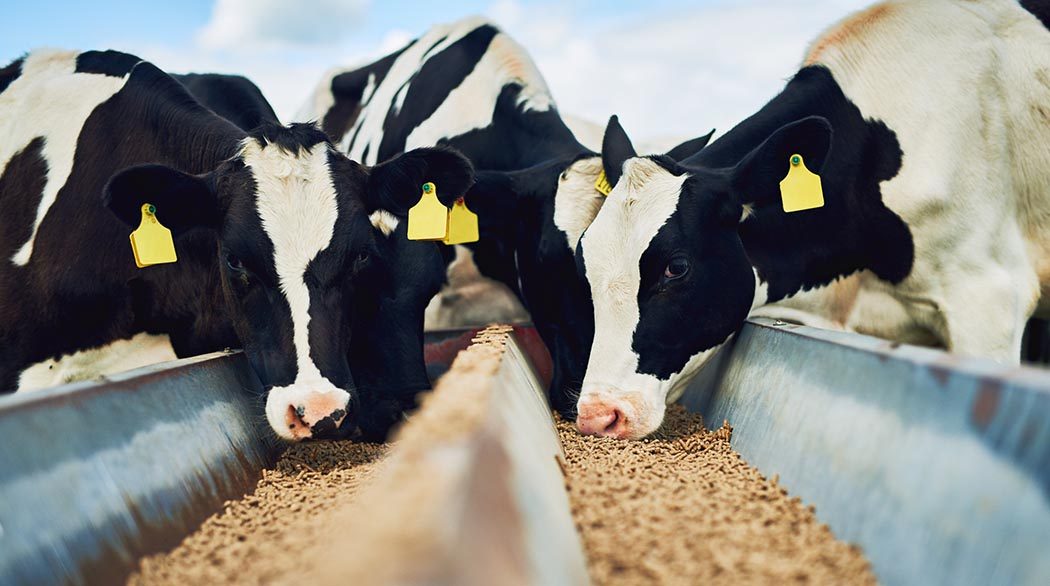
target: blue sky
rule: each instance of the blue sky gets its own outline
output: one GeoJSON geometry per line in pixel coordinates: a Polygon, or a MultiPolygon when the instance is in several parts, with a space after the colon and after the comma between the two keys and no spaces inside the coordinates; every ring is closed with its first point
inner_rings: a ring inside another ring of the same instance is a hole
{"type": "Polygon", "coordinates": [[[716,127],[724,131],[772,97],[796,69],[809,40],[830,23],[867,3],[860,0],[811,0],[805,4],[775,0],[650,0],[644,3],[624,1],[468,0],[452,3],[355,0],[184,0],[176,4],[102,0],[87,2],[29,1],[5,5],[0,47],[0,62],[6,63],[33,47],[110,48],[131,52],[173,72],[208,71],[245,74],[260,86],[282,118],[290,121],[327,69],[369,62],[393,50],[431,26],[478,13],[492,18],[527,49],[545,76],[561,111],[600,123],[617,112],[630,133],[642,138],[694,136],[716,127]]]}

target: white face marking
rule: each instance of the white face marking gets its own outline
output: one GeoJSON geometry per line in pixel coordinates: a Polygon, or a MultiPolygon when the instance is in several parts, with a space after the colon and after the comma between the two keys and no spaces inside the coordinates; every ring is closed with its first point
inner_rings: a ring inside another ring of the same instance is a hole
{"type": "MultiPolygon", "coordinates": [[[[409,134],[405,150],[435,145],[439,139],[453,137],[491,124],[497,97],[506,84],[515,82],[524,86],[519,101],[528,110],[546,110],[554,106],[547,87],[535,65],[520,46],[501,32],[492,41],[486,53],[461,85],[453,90],[435,113],[409,134]]],[[[374,77],[370,79],[362,100],[364,107],[354,124],[340,142],[340,146],[350,157],[367,165],[376,165],[384,132],[384,124],[389,113],[399,111],[407,94],[407,87],[413,76],[432,58],[476,29],[490,23],[481,18],[468,18],[448,25],[433,27],[398,57],[380,84],[374,87],[374,77]]],[[[323,116],[325,111],[317,111],[313,117],[323,116]]]]}
{"type": "Polygon", "coordinates": [[[388,211],[380,209],[372,213],[369,217],[370,222],[372,226],[385,236],[388,237],[394,232],[399,224],[399,218],[388,211]]]}
{"type": "Polygon", "coordinates": [[[633,335],[639,320],[638,294],[640,283],[640,258],[660,229],[675,211],[686,175],[674,176],[649,159],[635,158],[627,161],[621,178],[582,239],[587,278],[594,303],[595,333],[579,403],[611,399],[620,403],[636,437],[641,437],[653,431],[662,421],[666,400],[674,379],[662,381],[651,375],[638,373],[639,356],[632,350],[633,335]]]}
{"type": "Polygon", "coordinates": [[[17,115],[0,117],[0,176],[13,155],[21,151],[36,137],[45,137],[42,153],[48,168],[45,186],[36,213],[30,237],[16,252],[10,261],[22,267],[30,260],[36,235],[43,220],[72,171],[78,139],[84,124],[96,107],[109,99],[123,87],[129,77],[115,77],[99,74],[75,73],[77,52],[48,50],[39,50],[28,55],[22,65],[21,74],[0,95],[0,112],[18,113],[17,115]]]}
{"type": "Polygon", "coordinates": [[[316,145],[310,154],[292,155],[273,145],[263,148],[253,139],[246,139],[241,153],[246,166],[251,168],[257,187],[257,206],[262,225],[274,248],[274,263],[281,290],[289,305],[293,326],[293,340],[296,354],[297,376],[292,385],[272,388],[267,397],[266,414],[271,426],[278,435],[286,439],[299,439],[290,432],[286,418],[288,409],[317,394],[336,393],[345,407],[350,395],[323,376],[311,357],[309,337],[310,297],[305,278],[306,268],[313,259],[330,245],[338,216],[337,200],[327,161],[328,149],[322,145],[316,145]]]}
{"type": "MultiPolygon", "coordinates": [[[[613,403],[619,407],[630,423],[628,438],[637,439],[654,431],[662,421],[666,403],[676,401],[695,374],[714,354],[720,346],[699,352],[691,357],[682,369],[666,380],[637,372],[640,357],[632,349],[633,338],[639,319],[640,258],[676,209],[687,175],[675,176],[649,159],[635,158],[625,162],[623,175],[583,237],[583,253],[595,310],[595,335],[580,398],[580,405],[591,402],[613,403]]],[[[765,304],[767,287],[755,271],[756,291],[752,307],[765,304]]]]}
{"type": "Polygon", "coordinates": [[[553,220],[558,229],[566,234],[568,247],[574,251],[584,231],[589,227],[604,203],[606,198],[595,189],[594,185],[602,170],[601,156],[597,156],[579,160],[566,169],[560,178],[555,197],[553,220]]]}
{"type": "Polygon", "coordinates": [[[100,347],[83,350],[54,359],[49,359],[32,365],[21,372],[17,389],[19,392],[36,390],[78,381],[88,380],[149,365],[177,359],[168,335],[153,335],[145,333],[140,333],[129,339],[115,341],[100,347]]]}

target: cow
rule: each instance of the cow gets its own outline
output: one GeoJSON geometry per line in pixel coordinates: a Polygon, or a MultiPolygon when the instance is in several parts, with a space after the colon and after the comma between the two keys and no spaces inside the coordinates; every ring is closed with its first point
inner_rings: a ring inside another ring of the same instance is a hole
{"type": "Polygon", "coordinates": [[[190,73],[186,74],[169,74],[177,81],[182,84],[197,101],[218,115],[228,120],[243,130],[251,130],[264,123],[280,124],[279,119],[259,88],[247,78],[237,75],[209,73],[190,73]]]}
{"type": "MultiPolygon", "coordinates": [[[[451,146],[464,153],[477,169],[477,184],[467,193],[466,204],[480,216],[481,241],[471,247],[479,272],[502,283],[521,298],[552,357],[553,375],[548,394],[554,409],[572,418],[593,331],[589,294],[576,275],[573,251],[580,234],[603,203],[603,197],[594,186],[603,168],[600,155],[581,145],[562,119],[544,79],[523,48],[491,22],[476,17],[434,27],[399,50],[371,64],[351,70],[334,70],[327,75],[298,117],[320,120],[323,129],[352,157],[370,165],[410,148],[435,145],[451,146]]],[[[678,160],[703,148],[710,135],[677,146],[667,155],[678,160]]],[[[624,133],[614,116],[606,133],[613,135],[624,133]]]]}
{"type": "Polygon", "coordinates": [[[398,263],[368,217],[382,209],[402,210],[413,203],[424,182],[434,182],[451,197],[464,194],[474,179],[469,161],[448,148],[417,149],[378,165],[364,167],[338,152],[320,129],[306,123],[283,126],[265,122],[248,133],[203,107],[179,83],[150,63],[120,52],[38,50],[0,70],[0,198],[6,209],[0,220],[0,389],[21,390],[98,375],[114,364],[106,355],[121,354],[125,369],[140,347],[170,344],[174,356],[187,356],[241,346],[266,392],[264,414],[276,436],[286,440],[339,436],[357,431],[382,437],[392,414],[383,412],[378,420],[360,409],[358,386],[372,388],[388,374],[398,380],[398,365],[374,356],[422,356],[422,341],[408,349],[390,345],[404,326],[389,308],[398,263]],[[171,230],[177,262],[137,268],[128,235],[135,227],[155,222],[171,230]]]}
{"type": "Polygon", "coordinates": [[[757,310],[833,327],[843,327],[902,341],[934,340],[953,352],[1017,363],[1025,318],[1050,307],[1044,293],[1050,283],[1050,44],[1046,23],[1027,10],[1032,4],[990,0],[962,3],[932,0],[927,2],[883,2],[844,19],[813,42],[799,71],[768,104],[694,156],[677,162],[661,157],[636,157],[628,141],[609,146],[602,156],[619,181],[577,247],[578,268],[593,296],[596,334],[579,401],[577,427],[584,433],[631,439],[643,437],[660,426],[667,402],[675,400],[709,357],[757,310]],[[821,178],[823,207],[814,198],[804,211],[785,212],[800,201],[788,182],[783,196],[780,182],[807,169],[821,178]]]}

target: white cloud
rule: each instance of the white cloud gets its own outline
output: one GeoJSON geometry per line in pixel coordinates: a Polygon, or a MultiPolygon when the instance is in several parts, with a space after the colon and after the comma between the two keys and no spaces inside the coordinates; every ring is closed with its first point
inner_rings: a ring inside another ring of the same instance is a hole
{"type": "Polygon", "coordinates": [[[665,136],[692,137],[716,127],[722,133],[757,110],[783,87],[784,81],[798,69],[809,42],[831,23],[868,4],[870,0],[818,0],[801,5],[780,0],[755,0],[700,6],[653,13],[636,22],[597,21],[586,14],[561,15],[558,26],[551,26],[551,11],[560,11],[559,6],[523,8],[511,0],[501,0],[488,13],[529,50],[548,82],[561,110],[602,123],[615,112],[632,136],[651,139],[665,136]]]}
{"type": "MultiPolygon", "coordinates": [[[[831,23],[867,4],[869,0],[814,0],[804,7],[780,0],[750,0],[693,6],[675,11],[655,11],[632,22],[581,11],[572,3],[523,5],[514,0],[499,0],[486,12],[529,51],[548,82],[561,111],[602,124],[616,112],[635,141],[671,142],[667,138],[689,138],[717,128],[721,134],[754,112],[777,93],[796,70],[810,41],[831,23]]],[[[270,10],[265,7],[279,1],[218,0],[212,20],[200,34],[201,43],[188,47],[118,45],[172,72],[205,71],[242,74],[256,82],[285,122],[304,104],[324,73],[333,67],[367,63],[400,48],[423,30],[390,29],[382,35],[363,35],[353,27],[366,9],[366,0],[307,2],[270,10]],[[381,38],[374,46],[364,46],[358,36],[381,38]],[[238,44],[252,50],[227,50],[238,44]],[[338,37],[347,32],[353,39],[338,37]]]]}
{"type": "Polygon", "coordinates": [[[369,0],[299,0],[292,2],[285,0],[216,0],[210,20],[197,36],[202,47],[213,49],[238,49],[275,48],[291,46],[333,45],[344,39],[348,33],[356,29],[366,12],[369,0]]]}

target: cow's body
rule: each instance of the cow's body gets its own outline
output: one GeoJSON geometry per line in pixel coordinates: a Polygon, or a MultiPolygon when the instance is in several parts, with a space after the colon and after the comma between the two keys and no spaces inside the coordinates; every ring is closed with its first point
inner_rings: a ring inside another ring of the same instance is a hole
{"type": "Polygon", "coordinates": [[[463,152],[480,172],[478,183],[465,200],[481,219],[481,242],[471,246],[479,272],[502,283],[522,299],[553,357],[552,404],[566,415],[573,410],[592,336],[589,297],[576,275],[572,252],[579,237],[604,200],[593,186],[602,168],[599,155],[580,144],[560,117],[545,82],[523,48],[496,27],[481,19],[469,19],[433,28],[402,49],[368,66],[335,73],[321,84],[303,116],[321,120],[326,131],[352,156],[371,163],[420,145],[450,145],[463,152]]]}
{"type": "MultiPolygon", "coordinates": [[[[279,126],[264,124],[249,134],[204,108],[167,74],[133,56],[114,52],[36,51],[0,71],[0,200],[4,205],[0,235],[0,389],[9,390],[84,378],[134,365],[135,360],[106,365],[113,355],[134,354],[140,364],[166,343],[181,357],[242,345],[267,390],[266,415],[276,433],[287,440],[334,432],[358,406],[350,364],[360,365],[370,383],[379,376],[370,356],[352,352],[351,326],[355,326],[379,348],[394,356],[406,351],[383,346],[376,333],[401,326],[397,320],[382,324],[385,280],[372,277],[389,260],[367,219],[371,209],[399,207],[394,194],[414,191],[428,178],[461,193],[471,184],[469,164],[456,153],[418,150],[387,164],[366,170],[334,150],[323,133],[309,125],[279,126]],[[127,235],[139,224],[145,203],[155,204],[157,218],[172,230],[179,262],[136,269],[127,235]]],[[[408,351],[422,353],[421,342],[408,351]]]]}
{"type": "MultiPolygon", "coordinates": [[[[546,175],[552,200],[559,173],[579,156],[590,154],[595,169],[583,196],[599,203],[600,197],[591,186],[600,166],[597,155],[581,146],[559,117],[543,78],[522,48],[493,25],[477,18],[435,27],[404,48],[372,64],[350,71],[337,72],[317,89],[309,116],[320,120],[324,129],[347,153],[367,163],[381,161],[416,145],[451,145],[463,152],[479,170],[511,171],[557,161],[546,175]]],[[[501,193],[489,204],[468,196],[468,204],[481,216],[483,241],[473,246],[473,257],[481,273],[500,282],[521,297],[548,344],[557,366],[552,389],[578,386],[586,353],[582,339],[589,336],[586,331],[577,336],[570,325],[562,323],[556,332],[551,319],[544,319],[542,304],[557,304],[555,298],[544,299],[521,292],[522,286],[541,287],[539,280],[572,288],[576,281],[568,235],[556,231],[562,250],[560,265],[529,282],[518,264],[547,237],[542,230],[557,231],[557,227],[542,225],[544,210],[549,224],[553,201],[537,200],[527,209],[501,193]],[[512,210],[524,210],[512,223],[508,218],[517,214],[512,210]],[[496,215],[502,219],[498,226],[490,221],[496,215]]],[[[571,400],[558,406],[571,410],[571,400]]]]}
{"type": "Polygon", "coordinates": [[[277,116],[259,88],[244,76],[208,73],[201,74],[190,73],[188,74],[172,74],[173,78],[184,86],[195,99],[215,113],[233,123],[243,130],[248,131],[264,123],[280,124],[277,116]]]}
{"type": "Polygon", "coordinates": [[[1042,22],[1014,1],[884,2],[848,18],[820,37],[808,51],[805,66],[776,99],[697,155],[678,164],[633,158],[624,165],[624,177],[582,241],[582,262],[596,298],[596,341],[580,401],[581,430],[621,437],[641,437],[661,422],[664,402],[675,399],[698,368],[750,312],[821,325],[850,328],[898,340],[940,343],[955,352],[1017,362],[1026,318],[1046,309],[1043,291],[1050,283],[1050,148],[1050,35],[1042,22]],[[787,174],[789,155],[800,152],[814,171],[822,169],[826,204],[822,209],[784,214],[776,183],[787,174]],[[625,229],[633,242],[614,259],[600,250],[625,229]],[[634,293],[603,293],[619,278],[630,284],[634,293]],[[650,211],[644,218],[629,211],[635,201],[650,211]],[[683,321],[692,325],[676,334],[668,328],[683,321]]]}

